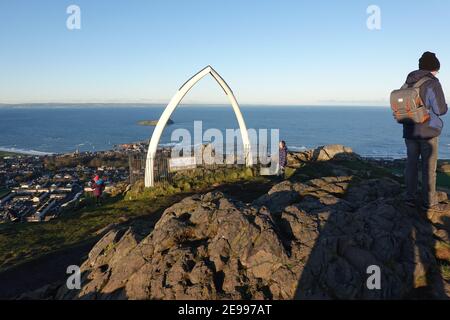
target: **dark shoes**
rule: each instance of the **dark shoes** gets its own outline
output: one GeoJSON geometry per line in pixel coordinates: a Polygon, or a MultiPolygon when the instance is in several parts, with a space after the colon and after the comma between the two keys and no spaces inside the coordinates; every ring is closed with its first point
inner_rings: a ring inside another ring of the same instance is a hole
{"type": "Polygon", "coordinates": [[[410,207],[417,207],[425,211],[431,210],[432,211],[442,211],[447,212],[449,211],[450,203],[446,204],[448,201],[448,197],[447,193],[439,191],[436,192],[436,197],[435,202],[436,200],[437,204],[431,205],[427,205],[425,204],[422,196],[421,195],[417,195],[417,197],[411,197],[410,195],[404,194],[403,197],[405,205],[409,206],[410,207]]]}
{"type": "Polygon", "coordinates": [[[449,204],[443,203],[439,203],[431,206],[423,204],[419,206],[415,200],[404,200],[405,205],[409,207],[414,208],[419,207],[419,209],[425,212],[430,213],[439,213],[439,214],[443,213],[450,214],[450,202],[449,204]]]}

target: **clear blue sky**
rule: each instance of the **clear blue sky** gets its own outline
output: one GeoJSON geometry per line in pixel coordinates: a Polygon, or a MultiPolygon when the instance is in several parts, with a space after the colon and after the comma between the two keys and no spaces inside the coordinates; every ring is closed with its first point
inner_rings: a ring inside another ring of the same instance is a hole
{"type": "MultiPolygon", "coordinates": [[[[192,0],[113,1],[95,0],[50,1],[2,0],[0,4],[0,102],[155,102],[166,103],[184,81],[201,68],[210,64],[225,78],[235,92],[241,104],[357,104],[386,105],[390,90],[400,86],[408,72],[417,67],[417,61],[423,51],[429,50],[437,53],[442,65],[439,76],[447,93],[450,85],[450,0],[410,1],[402,0],[344,1],[192,0]],[[367,8],[371,3],[381,7],[382,27],[381,31],[371,31],[366,28],[367,8]],[[70,31],[66,27],[66,9],[71,3],[81,7],[81,30],[70,31]]],[[[227,103],[223,93],[212,81],[204,79],[186,98],[186,102],[227,103]]]]}

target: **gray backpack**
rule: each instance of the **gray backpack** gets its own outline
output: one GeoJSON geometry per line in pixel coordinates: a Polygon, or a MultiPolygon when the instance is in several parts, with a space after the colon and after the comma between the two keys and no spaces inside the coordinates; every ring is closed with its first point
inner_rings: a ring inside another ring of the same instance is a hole
{"type": "Polygon", "coordinates": [[[396,90],[391,93],[390,102],[394,117],[398,123],[409,124],[417,124],[424,123],[430,119],[430,114],[428,109],[425,105],[420,95],[420,87],[432,78],[428,77],[424,77],[412,86],[405,83],[399,90],[396,90]]]}

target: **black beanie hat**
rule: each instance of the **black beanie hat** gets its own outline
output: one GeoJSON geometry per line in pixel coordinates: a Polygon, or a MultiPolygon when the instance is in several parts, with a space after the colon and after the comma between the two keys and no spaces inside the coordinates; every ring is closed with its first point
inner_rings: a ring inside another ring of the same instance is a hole
{"type": "Polygon", "coordinates": [[[422,56],[419,61],[419,69],[424,70],[432,71],[436,71],[440,70],[440,62],[437,58],[435,54],[435,53],[430,52],[426,51],[422,56]]]}

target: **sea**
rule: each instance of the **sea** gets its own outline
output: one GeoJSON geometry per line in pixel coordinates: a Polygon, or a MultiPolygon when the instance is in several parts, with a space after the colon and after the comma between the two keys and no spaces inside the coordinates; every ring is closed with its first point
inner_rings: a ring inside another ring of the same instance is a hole
{"type": "MultiPolygon", "coordinates": [[[[166,105],[126,104],[34,104],[32,105],[0,105],[0,151],[22,152],[30,154],[67,153],[77,151],[97,151],[108,150],[119,144],[149,140],[155,127],[138,125],[140,120],[158,120],[166,105]]],[[[257,129],[279,129],[280,139],[285,140],[290,150],[297,151],[329,144],[342,144],[350,147],[359,154],[366,157],[395,158],[402,158],[406,156],[404,141],[402,137],[402,127],[394,121],[391,110],[385,107],[305,106],[274,106],[242,105],[241,110],[248,128],[257,129]]],[[[186,129],[193,134],[194,121],[202,121],[203,132],[211,128],[219,129],[225,136],[226,129],[238,129],[237,121],[231,106],[221,105],[180,105],[170,117],[175,123],[166,127],[160,142],[161,146],[173,144],[172,134],[175,129],[186,129]]],[[[450,130],[445,127],[440,140],[440,159],[450,159],[450,130]]]]}

